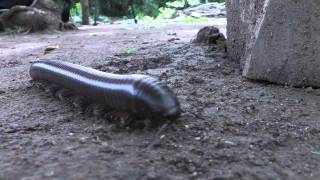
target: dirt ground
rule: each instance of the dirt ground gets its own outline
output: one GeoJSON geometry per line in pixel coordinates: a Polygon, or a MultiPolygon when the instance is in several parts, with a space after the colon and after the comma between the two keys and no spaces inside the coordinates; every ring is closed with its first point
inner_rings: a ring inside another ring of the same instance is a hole
{"type": "MultiPolygon", "coordinates": [[[[109,25],[94,27],[84,27],[77,31],[62,33],[0,36],[0,179],[133,179],[213,179],[217,180],[236,179],[320,179],[320,90],[309,88],[294,88],[265,83],[251,82],[241,77],[239,64],[227,60],[224,52],[209,46],[191,44],[190,41],[203,25],[183,25],[169,23],[155,26],[137,25],[109,25]],[[68,102],[58,100],[51,94],[32,85],[28,72],[31,62],[40,59],[60,59],[116,73],[143,73],[156,77],[173,89],[181,103],[182,115],[176,122],[163,127],[136,129],[119,127],[105,119],[83,113],[68,102]],[[59,45],[59,49],[44,54],[45,47],[50,44],[59,45]]],[[[225,29],[223,25],[219,28],[225,29]]]]}

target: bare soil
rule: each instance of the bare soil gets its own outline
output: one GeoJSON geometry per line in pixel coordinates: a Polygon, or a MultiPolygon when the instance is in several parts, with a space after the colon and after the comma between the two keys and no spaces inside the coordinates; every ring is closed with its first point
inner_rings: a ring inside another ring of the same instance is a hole
{"type": "Polygon", "coordinates": [[[228,60],[225,53],[212,46],[191,44],[190,41],[203,25],[181,25],[170,23],[155,26],[133,25],[111,25],[81,28],[77,31],[48,34],[14,35],[0,36],[0,179],[138,179],[306,179],[320,179],[320,90],[309,88],[294,88],[265,83],[251,82],[241,77],[239,64],[228,60]],[[60,59],[110,72],[121,73],[143,73],[156,77],[169,86],[178,96],[182,109],[182,116],[174,123],[154,128],[143,129],[121,128],[100,117],[91,116],[81,112],[70,103],[59,100],[47,92],[34,87],[28,73],[30,62],[41,59],[60,59]],[[50,45],[59,45],[58,49],[44,54],[45,46],[50,45]]]}

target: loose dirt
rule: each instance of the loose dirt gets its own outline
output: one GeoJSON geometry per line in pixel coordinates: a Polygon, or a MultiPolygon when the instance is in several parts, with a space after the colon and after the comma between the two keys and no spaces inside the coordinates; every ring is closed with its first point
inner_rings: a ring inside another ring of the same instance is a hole
{"type": "Polygon", "coordinates": [[[94,27],[84,27],[77,31],[47,34],[16,35],[0,36],[0,179],[177,179],[316,179],[320,178],[320,89],[287,87],[265,83],[251,82],[241,77],[238,63],[227,60],[225,52],[219,51],[212,46],[191,44],[191,40],[203,25],[181,25],[169,23],[154,26],[136,25],[109,25],[94,27]],[[50,94],[33,86],[28,73],[31,61],[39,60],[60,59],[106,71],[123,74],[130,73],[148,74],[159,79],[170,87],[178,96],[182,109],[182,116],[177,122],[160,127],[145,129],[121,128],[100,117],[91,116],[83,113],[69,103],[59,100],[50,94]],[[59,49],[43,54],[47,45],[59,45],[59,49]]]}

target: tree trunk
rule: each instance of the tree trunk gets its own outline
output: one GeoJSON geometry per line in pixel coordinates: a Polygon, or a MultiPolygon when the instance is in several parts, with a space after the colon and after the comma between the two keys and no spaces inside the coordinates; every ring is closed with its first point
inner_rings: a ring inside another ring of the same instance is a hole
{"type": "Polygon", "coordinates": [[[88,25],[89,23],[89,14],[90,16],[89,11],[89,0],[81,0],[82,14],[82,24],[84,25],[88,25]]]}
{"type": "Polygon", "coordinates": [[[95,26],[98,25],[97,20],[98,22],[99,13],[100,5],[98,0],[94,0],[94,24],[95,26]]]}

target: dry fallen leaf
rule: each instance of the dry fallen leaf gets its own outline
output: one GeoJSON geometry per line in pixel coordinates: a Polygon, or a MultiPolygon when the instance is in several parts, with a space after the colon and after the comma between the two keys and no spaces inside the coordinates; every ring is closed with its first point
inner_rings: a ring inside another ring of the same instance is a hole
{"type": "Polygon", "coordinates": [[[45,50],[44,54],[50,53],[52,51],[59,48],[59,45],[48,45],[45,50]]]}

